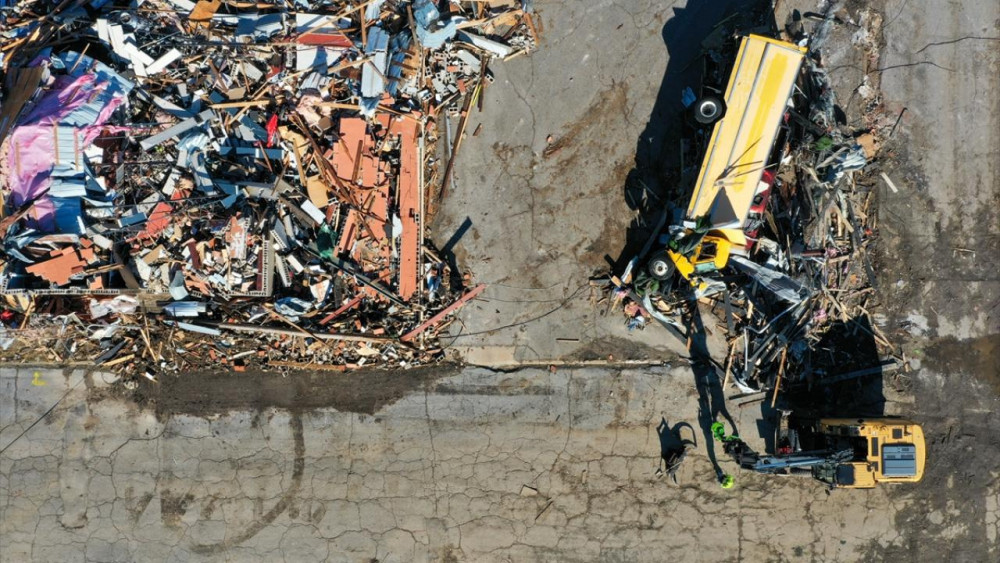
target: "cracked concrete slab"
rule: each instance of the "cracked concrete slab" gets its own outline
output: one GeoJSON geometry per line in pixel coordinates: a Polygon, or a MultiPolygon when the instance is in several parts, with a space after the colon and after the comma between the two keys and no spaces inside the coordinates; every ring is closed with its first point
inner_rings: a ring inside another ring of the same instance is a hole
{"type": "Polygon", "coordinates": [[[544,3],[537,7],[544,27],[542,48],[528,57],[521,57],[495,66],[496,80],[484,93],[484,111],[470,113],[469,132],[482,127],[480,135],[466,137],[456,168],[455,182],[434,223],[434,241],[447,241],[467,219],[472,225],[454,248],[459,264],[470,267],[478,280],[489,284],[484,296],[464,308],[450,344],[470,362],[491,365],[573,358],[647,359],[687,353],[685,345],[653,325],[644,331],[627,332],[624,317],[594,299],[599,293],[588,285],[588,277],[608,271],[608,260],[619,261],[626,231],[638,217],[623,190],[625,178],[635,163],[636,147],[653,110],[669,59],[661,32],[682,3],[604,1],[544,3]]]}
{"type": "Polygon", "coordinates": [[[888,503],[885,490],[828,496],[810,480],[783,481],[742,474],[736,490],[721,491],[701,448],[680,468],[679,487],[657,476],[660,452],[656,424],[696,418],[696,402],[681,390],[690,384],[686,367],[612,371],[597,369],[523,370],[508,375],[471,367],[367,415],[330,409],[234,411],[203,417],[176,414],[162,419],[132,403],[93,392],[94,375],[81,385],[57,372],[44,372],[47,387],[31,386],[34,369],[2,370],[0,384],[20,390],[10,423],[24,429],[58,402],[56,408],[0,453],[0,548],[5,560],[126,561],[276,561],[579,560],[661,560],[663,553],[689,553],[692,560],[770,560],[790,557],[796,550],[819,559],[848,559],[869,542],[892,537],[892,516],[907,505],[888,503]],[[522,495],[524,485],[537,489],[537,495],[522,495]]]}
{"type": "Polygon", "coordinates": [[[886,1],[885,44],[880,65],[883,90],[890,113],[897,114],[906,108],[899,125],[900,145],[889,174],[902,186],[897,194],[885,188],[886,236],[899,254],[927,258],[891,265],[887,272],[894,301],[903,305],[897,316],[921,315],[928,319],[927,335],[966,340],[1000,332],[997,308],[1000,298],[996,259],[1000,252],[1000,95],[995,79],[1000,73],[1000,3],[974,2],[916,10],[903,1],[886,1]]]}

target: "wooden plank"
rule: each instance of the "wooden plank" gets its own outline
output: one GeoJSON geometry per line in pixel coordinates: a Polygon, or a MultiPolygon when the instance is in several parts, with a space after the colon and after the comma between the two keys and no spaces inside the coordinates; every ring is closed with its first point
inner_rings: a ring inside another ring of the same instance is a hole
{"type": "Polygon", "coordinates": [[[332,333],[314,333],[310,332],[259,326],[242,324],[220,323],[215,328],[237,332],[264,334],[295,337],[305,338],[310,337],[320,340],[337,340],[357,342],[368,342],[389,343],[394,342],[394,338],[354,334],[332,333]]]}
{"type": "Polygon", "coordinates": [[[884,173],[879,174],[887,185],[894,193],[898,193],[898,189],[891,179],[884,173]]]}
{"type": "Polygon", "coordinates": [[[781,357],[771,402],[771,407],[774,408],[776,401],[782,378],[785,367],[787,352],[787,347],[782,349],[781,357]]]}
{"type": "Polygon", "coordinates": [[[522,17],[522,21],[526,24],[530,34],[535,42],[536,48],[539,46],[540,42],[539,36],[532,18],[532,14],[525,12],[522,17]]]}
{"type": "Polygon", "coordinates": [[[733,313],[730,293],[727,287],[724,291],[724,301],[727,329],[727,334],[732,335],[734,331],[734,326],[733,313]]]}
{"type": "Polygon", "coordinates": [[[119,364],[124,363],[131,360],[135,358],[135,354],[130,354],[123,356],[100,365],[102,369],[112,367],[119,364]]]}
{"type": "Polygon", "coordinates": [[[280,367],[288,367],[288,368],[314,371],[331,371],[342,372],[346,371],[347,366],[343,365],[338,365],[283,361],[273,360],[268,362],[267,366],[280,367]]]}
{"type": "MultiPolygon", "coordinates": [[[[305,150],[310,146],[305,137],[285,126],[281,126],[278,131],[282,139],[289,140],[292,146],[292,151],[296,160],[296,165],[300,182],[304,184],[308,184],[306,172],[306,166],[303,155],[305,150]]],[[[323,206],[317,204],[318,208],[323,206]]],[[[326,189],[324,184],[324,193],[326,189]]]]}
{"type": "Polygon", "coordinates": [[[726,364],[726,370],[723,384],[722,388],[724,392],[727,387],[731,376],[732,369],[732,365],[736,348],[739,341],[742,336],[737,338],[733,342],[730,348],[726,364]]]}
{"type": "Polygon", "coordinates": [[[325,325],[327,324],[345,312],[355,307],[360,303],[364,296],[364,293],[360,293],[336,310],[320,321],[319,325],[325,325]]]}
{"type": "Polygon", "coordinates": [[[249,100],[233,102],[224,102],[211,104],[210,107],[217,109],[246,108],[248,107],[265,106],[271,103],[271,99],[260,99],[256,100],[249,100]]]}
{"type": "Polygon", "coordinates": [[[451,151],[449,160],[446,167],[439,197],[443,198],[445,195],[452,177],[457,154],[461,146],[468,120],[471,107],[481,93],[483,82],[481,79],[472,92],[466,98],[461,117],[451,151]]]}

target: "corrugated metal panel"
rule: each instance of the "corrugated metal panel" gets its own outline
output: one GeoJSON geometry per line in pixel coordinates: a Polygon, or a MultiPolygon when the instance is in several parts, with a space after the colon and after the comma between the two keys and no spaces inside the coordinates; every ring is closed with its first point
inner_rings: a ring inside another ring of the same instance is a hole
{"type": "MultiPolygon", "coordinates": [[[[52,128],[55,166],[83,172],[82,138],[79,131],[76,127],[68,126],[56,126],[52,128]]],[[[54,170],[53,175],[56,174],[54,170]]]]}
{"type": "Polygon", "coordinates": [[[242,14],[238,16],[238,20],[236,32],[237,39],[246,38],[250,38],[255,41],[264,41],[283,30],[283,17],[281,13],[261,14],[242,14]]]}
{"type": "Polygon", "coordinates": [[[371,57],[371,61],[363,66],[361,92],[364,98],[379,98],[385,90],[385,82],[388,60],[387,49],[390,35],[380,27],[373,27],[368,32],[368,43],[365,49],[365,55],[371,57]]]}
{"type": "Polygon", "coordinates": [[[134,84],[125,79],[105,64],[95,61],[90,56],[82,55],[82,60],[77,64],[80,54],[75,52],[66,52],[58,56],[67,69],[73,69],[71,75],[77,77],[82,75],[92,69],[96,77],[95,84],[107,84],[104,88],[91,97],[88,102],[76,108],[59,121],[61,125],[79,127],[89,126],[94,124],[102,109],[108,105],[112,99],[125,97],[133,89],[134,84]]]}
{"type": "Polygon", "coordinates": [[[409,47],[411,39],[408,34],[397,34],[390,42],[391,57],[390,57],[386,74],[388,78],[388,83],[385,90],[391,95],[396,97],[403,73],[403,67],[407,55],[406,51],[409,47]]]}
{"type": "Polygon", "coordinates": [[[82,217],[81,199],[77,197],[50,197],[54,207],[55,220],[57,227],[57,232],[81,235],[85,234],[86,230],[82,217]]]}

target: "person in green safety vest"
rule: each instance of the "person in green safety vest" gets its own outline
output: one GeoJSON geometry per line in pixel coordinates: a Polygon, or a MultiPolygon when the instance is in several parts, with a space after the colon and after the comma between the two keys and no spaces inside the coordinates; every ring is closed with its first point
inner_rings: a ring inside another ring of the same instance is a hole
{"type": "Polygon", "coordinates": [[[723,443],[734,441],[739,441],[740,437],[736,434],[728,436],[725,433],[725,425],[721,422],[714,422],[711,426],[712,433],[715,439],[723,443]]]}
{"type": "MultiPolygon", "coordinates": [[[[741,442],[739,436],[735,434],[727,436],[725,432],[725,425],[721,422],[716,421],[711,426],[711,431],[715,439],[724,444],[731,442],[741,442]]],[[[719,477],[720,484],[723,489],[732,489],[736,481],[732,475],[721,473],[719,477]]]]}

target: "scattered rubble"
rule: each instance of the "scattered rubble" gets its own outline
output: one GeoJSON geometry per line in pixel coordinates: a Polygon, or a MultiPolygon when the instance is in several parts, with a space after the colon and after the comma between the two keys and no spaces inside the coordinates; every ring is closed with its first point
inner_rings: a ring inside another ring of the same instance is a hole
{"type": "MultiPolygon", "coordinates": [[[[782,385],[816,386],[896,370],[906,363],[882,332],[870,311],[878,287],[870,256],[879,232],[875,201],[880,185],[900,190],[879,168],[879,152],[894,123],[885,117],[875,92],[866,99],[863,129],[850,128],[838,116],[839,109],[815,35],[786,38],[810,49],[803,61],[800,78],[782,122],[775,165],[763,170],[761,183],[767,185],[742,226],[749,251],[746,256],[732,254],[723,270],[692,273],[689,280],[678,273],[661,280],[641,266],[655,244],[667,245],[673,236],[666,233],[651,241],[622,274],[592,282],[610,291],[610,303],[620,306],[629,329],[640,329],[654,320],[690,346],[699,330],[724,332],[728,346],[727,357],[710,359],[726,382],[733,381],[744,395],[772,389],[767,401],[773,405],[782,385]],[[871,360],[844,342],[858,337],[873,341],[880,367],[870,370],[871,360]],[[699,303],[713,316],[696,322],[691,316],[699,303]],[[833,347],[831,340],[844,341],[833,347]]],[[[684,179],[698,176],[707,139],[704,133],[694,130],[684,142],[684,179]]],[[[857,35],[869,58],[877,59],[874,43],[860,30],[857,35]]],[[[733,53],[722,53],[721,39],[706,56],[713,61],[732,59],[733,53]]],[[[878,17],[865,17],[867,25],[881,25],[878,17]]],[[[697,98],[688,90],[685,103],[689,105],[697,98]]],[[[693,225],[694,233],[705,236],[701,225],[693,225]]]]}
{"type": "Polygon", "coordinates": [[[4,90],[0,122],[0,165],[4,200],[2,293],[7,301],[0,346],[13,361],[88,361],[155,379],[160,372],[219,366],[413,366],[442,357],[435,337],[449,313],[479,292],[451,281],[471,278],[452,274],[423,232],[453,165],[437,160],[435,147],[448,115],[461,122],[448,154],[453,161],[463,136],[465,119],[492,80],[491,63],[533,51],[538,41],[529,1],[500,0],[441,3],[428,0],[348,0],[260,3],[175,0],[59,2],[22,2],[2,12],[4,90]]]}

